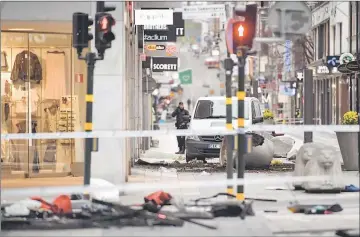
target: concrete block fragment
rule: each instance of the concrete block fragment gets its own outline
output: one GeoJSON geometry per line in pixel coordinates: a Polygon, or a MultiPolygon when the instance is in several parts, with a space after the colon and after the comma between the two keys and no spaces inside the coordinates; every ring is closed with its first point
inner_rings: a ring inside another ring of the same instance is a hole
{"type": "MultiPolygon", "coordinates": [[[[301,146],[296,155],[295,167],[294,172],[294,176],[304,176],[305,167],[309,160],[310,160],[314,157],[318,156],[320,154],[320,150],[322,149],[324,145],[319,143],[306,143],[301,146]]],[[[294,182],[293,185],[296,189],[303,189],[303,183],[301,182],[294,182]]]]}
{"type": "Polygon", "coordinates": [[[322,181],[308,181],[303,183],[303,188],[308,192],[329,192],[336,193],[340,192],[344,187],[344,181],[343,174],[341,166],[341,158],[337,155],[335,147],[326,145],[322,145],[324,146],[316,151],[316,156],[313,157],[306,163],[304,171],[304,176],[329,176],[329,179],[322,181]]]}
{"type": "Polygon", "coordinates": [[[287,154],[292,148],[295,143],[294,139],[288,136],[278,136],[280,137],[275,137],[270,140],[274,143],[274,149],[275,147],[274,153],[275,157],[287,157],[287,154]]]}

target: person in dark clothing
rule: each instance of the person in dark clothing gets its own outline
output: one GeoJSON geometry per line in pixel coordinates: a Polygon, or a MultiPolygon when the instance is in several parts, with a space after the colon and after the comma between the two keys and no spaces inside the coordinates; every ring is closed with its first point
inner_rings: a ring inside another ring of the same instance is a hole
{"type": "Polygon", "coordinates": [[[187,101],[188,108],[187,106],[188,110],[190,110],[191,103],[191,101],[190,97],[187,101]]]}
{"type": "MultiPolygon", "coordinates": [[[[172,117],[176,117],[176,121],[175,126],[177,129],[187,129],[188,125],[187,127],[188,120],[185,119],[184,116],[189,116],[189,112],[188,111],[184,109],[184,105],[183,102],[180,102],[178,106],[174,112],[172,113],[172,117]]],[[[184,154],[185,152],[185,136],[177,136],[179,151],[175,153],[177,154],[184,154]]]]}

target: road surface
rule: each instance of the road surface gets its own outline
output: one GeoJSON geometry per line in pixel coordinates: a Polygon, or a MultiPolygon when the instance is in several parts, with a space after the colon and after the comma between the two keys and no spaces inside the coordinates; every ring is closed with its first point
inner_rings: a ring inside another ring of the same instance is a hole
{"type": "MultiPolygon", "coordinates": [[[[324,230],[330,230],[336,228],[359,228],[359,193],[323,194],[307,194],[301,191],[294,192],[287,190],[284,184],[277,186],[286,190],[274,190],[274,184],[268,184],[265,183],[248,185],[245,186],[245,196],[248,198],[259,198],[276,199],[278,202],[267,202],[255,201],[254,204],[255,217],[250,217],[243,221],[238,218],[221,218],[209,221],[203,221],[218,227],[218,230],[210,230],[199,227],[192,224],[187,224],[183,227],[130,227],[119,229],[100,229],[41,231],[22,231],[2,232],[0,236],[62,236],[66,235],[73,236],[185,236],[234,236],[234,232],[238,236],[270,236],[271,232],[277,232],[276,236],[286,236],[280,232],[290,231],[309,230],[315,231],[319,229],[324,230]],[[330,204],[339,203],[344,209],[342,212],[329,215],[315,215],[293,214],[287,210],[288,202],[296,200],[303,204],[330,204]],[[278,211],[272,214],[264,211],[278,211]]],[[[171,193],[176,199],[182,198],[186,201],[201,197],[206,197],[220,192],[224,192],[226,188],[203,188],[191,187],[187,188],[176,185],[177,182],[196,181],[204,180],[211,181],[225,178],[225,173],[219,173],[206,174],[200,173],[177,173],[170,170],[167,171],[163,169],[155,170],[144,170],[134,169],[132,174],[138,178],[132,182],[149,183],[170,182],[174,183],[173,188],[164,191],[171,193]]],[[[143,197],[151,191],[146,189],[146,191],[132,192],[120,197],[120,201],[125,204],[143,203],[143,197]]],[[[269,177],[278,176],[280,181],[284,181],[292,173],[279,172],[274,173],[246,173],[244,177],[250,180],[261,178],[265,180],[269,177]]],[[[355,172],[345,172],[345,181],[359,186],[359,180],[355,172]]],[[[292,236],[335,236],[333,232],[325,232],[321,234],[315,233],[305,235],[301,234],[295,234],[292,236]]],[[[161,189],[160,185],[157,189],[161,189]]]]}

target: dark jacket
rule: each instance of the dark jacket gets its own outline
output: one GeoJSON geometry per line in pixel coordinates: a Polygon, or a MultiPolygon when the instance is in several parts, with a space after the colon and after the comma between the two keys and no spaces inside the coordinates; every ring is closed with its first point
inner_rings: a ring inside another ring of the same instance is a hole
{"type": "Polygon", "coordinates": [[[28,51],[24,50],[16,56],[15,60],[11,74],[11,77],[10,77],[13,82],[26,81],[30,81],[38,83],[42,80],[42,68],[39,59],[36,54],[33,53],[28,51]]]}
{"type": "Polygon", "coordinates": [[[175,117],[176,115],[176,120],[175,127],[179,128],[180,126],[184,121],[184,117],[185,115],[189,115],[189,112],[187,110],[183,109],[181,110],[178,106],[175,111],[172,113],[172,117],[175,117]]]}

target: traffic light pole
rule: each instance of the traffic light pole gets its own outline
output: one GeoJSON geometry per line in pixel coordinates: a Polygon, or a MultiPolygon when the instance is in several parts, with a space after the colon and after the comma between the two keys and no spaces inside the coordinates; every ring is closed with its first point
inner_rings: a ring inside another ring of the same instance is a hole
{"type": "MultiPolygon", "coordinates": [[[[244,118],[245,106],[244,101],[246,96],[245,87],[245,67],[247,50],[245,48],[241,48],[237,50],[238,66],[238,89],[237,93],[238,105],[238,120],[237,118],[238,129],[244,129],[244,118]]],[[[237,138],[237,179],[244,179],[245,167],[245,159],[244,159],[246,139],[244,131],[238,133],[237,138]]],[[[237,185],[237,189],[236,198],[238,200],[245,200],[244,191],[244,185],[237,185]]]]}
{"type": "MultiPolygon", "coordinates": [[[[86,116],[85,127],[84,127],[86,132],[92,132],[92,125],[93,101],[93,91],[94,71],[96,59],[96,54],[91,52],[86,54],[87,72],[87,93],[85,98],[86,102],[86,116]]],[[[91,159],[93,140],[92,138],[86,138],[85,143],[84,175],[84,185],[90,185],[91,169],[91,159]]]]}
{"type": "MultiPolygon", "coordinates": [[[[232,72],[234,64],[232,59],[228,57],[224,61],[225,72],[226,80],[225,84],[226,90],[225,88],[226,98],[226,126],[227,130],[233,130],[232,119],[232,99],[231,86],[232,72]]],[[[226,164],[227,180],[229,181],[233,179],[233,152],[234,140],[232,135],[227,135],[226,138],[226,164]]],[[[234,194],[233,187],[232,185],[228,185],[227,188],[227,193],[232,195],[234,194]]]]}
{"type": "MultiPolygon", "coordinates": [[[[94,81],[94,77],[95,61],[104,59],[101,57],[97,57],[95,53],[91,52],[88,52],[85,57],[79,56],[78,58],[86,61],[87,65],[87,93],[85,97],[86,105],[86,118],[84,128],[85,132],[92,132],[93,128],[92,120],[93,110],[93,105],[94,99],[93,95],[94,81]]],[[[84,185],[90,185],[91,169],[91,159],[92,151],[98,151],[98,138],[85,138],[85,145],[84,168],[84,185]]]]}
{"type": "MultiPolygon", "coordinates": [[[[105,12],[113,11],[117,8],[113,6],[105,6],[105,1],[99,1],[97,4],[97,12],[95,16],[95,47],[98,51],[98,55],[93,52],[86,53],[85,58],[82,54],[83,49],[89,47],[89,41],[93,40],[93,36],[88,29],[94,22],[90,19],[88,14],[79,12],[73,14],[73,47],[77,49],[78,59],[86,61],[87,67],[87,93],[85,97],[86,105],[86,120],[84,126],[85,132],[92,132],[93,126],[92,122],[93,106],[94,97],[93,97],[95,61],[104,59],[104,53],[106,49],[111,48],[111,41],[115,40],[115,36],[111,30],[112,26],[115,24],[115,20],[112,15],[105,12]]],[[[93,151],[98,151],[98,138],[85,138],[84,171],[84,185],[90,185],[91,169],[91,156],[93,151]]]]}

